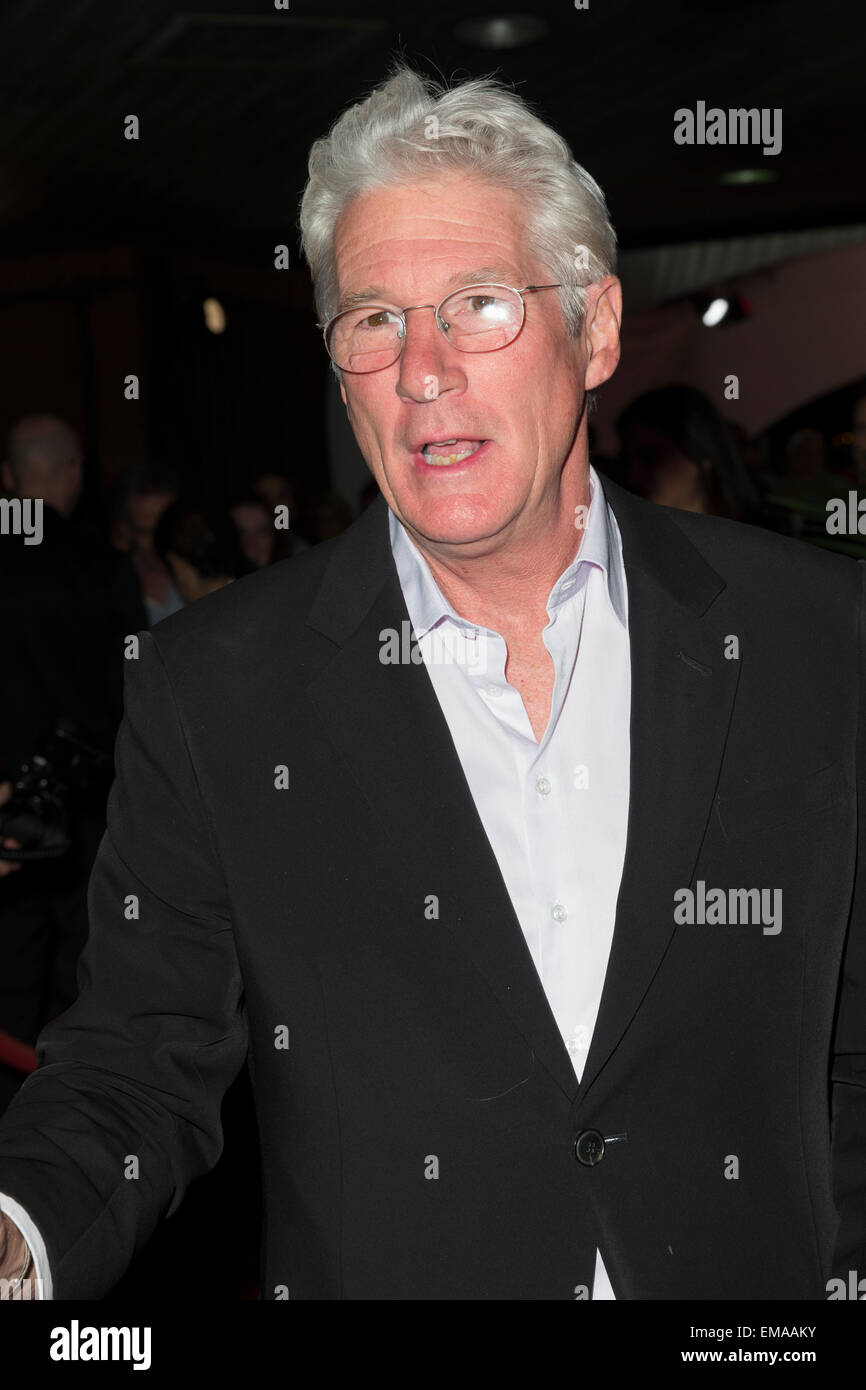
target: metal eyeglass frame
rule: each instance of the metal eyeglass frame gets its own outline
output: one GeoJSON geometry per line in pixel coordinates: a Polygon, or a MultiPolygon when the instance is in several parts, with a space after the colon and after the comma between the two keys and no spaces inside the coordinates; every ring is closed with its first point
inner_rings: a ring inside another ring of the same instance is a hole
{"type": "Polygon", "coordinates": [[[527,293],[545,289],[562,287],[561,283],[545,285],[528,285],[521,289],[499,282],[478,282],[462,286],[449,292],[436,304],[423,304],[408,306],[398,311],[391,306],[378,304],[362,304],[348,308],[331,317],[324,325],[315,324],[322,331],[324,344],[330,359],[339,370],[355,374],[370,374],[388,367],[376,368],[360,371],[340,366],[331,355],[327,340],[328,331],[338,318],[360,309],[379,310],[390,313],[396,313],[402,322],[403,330],[400,340],[400,349],[389,366],[397,362],[402,354],[408,330],[405,315],[412,309],[434,309],[437,327],[448,342],[447,334],[439,315],[440,308],[447,300],[468,290],[484,288],[500,288],[508,290],[520,299],[522,312],[520,324],[513,338],[498,348],[473,349],[457,348],[457,350],[471,353],[496,351],[511,345],[519,335],[525,322],[526,306],[523,296],[527,293]]]}

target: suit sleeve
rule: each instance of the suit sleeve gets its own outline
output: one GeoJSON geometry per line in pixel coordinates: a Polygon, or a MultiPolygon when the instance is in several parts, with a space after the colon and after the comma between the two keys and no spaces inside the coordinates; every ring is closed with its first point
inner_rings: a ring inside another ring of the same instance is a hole
{"type": "Polygon", "coordinates": [[[847,1280],[849,1271],[858,1271],[858,1278],[866,1278],[866,562],[860,561],[859,650],[859,671],[857,755],[857,865],[854,896],[842,972],[832,1062],[832,1141],[834,1196],[840,1218],[833,1263],[833,1275],[847,1280]]]}
{"type": "Polygon", "coordinates": [[[221,1102],[247,1056],[247,1028],[240,974],[224,880],[180,716],[154,636],[142,632],[139,659],[126,663],[125,712],[115,745],[115,780],[108,800],[107,827],[91,875],[88,898],[90,932],[78,968],[78,1000],[43,1030],[36,1044],[38,1068],[23,1084],[0,1123],[0,1189],[26,1209],[44,1238],[55,1298],[102,1298],[120,1278],[161,1219],[176,1211],[191,1180],[213,1168],[222,1151],[221,1102]]]}

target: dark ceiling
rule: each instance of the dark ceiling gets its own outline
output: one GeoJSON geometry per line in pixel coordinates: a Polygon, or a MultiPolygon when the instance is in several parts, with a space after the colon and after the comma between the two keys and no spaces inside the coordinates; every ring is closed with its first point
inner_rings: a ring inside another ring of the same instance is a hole
{"type": "Polygon", "coordinates": [[[274,0],[143,0],[5,0],[0,11],[0,251],[6,254],[121,242],[187,248],[263,261],[276,240],[296,245],[297,200],[305,178],[305,152],[344,106],[382,79],[389,57],[399,46],[418,66],[446,73],[500,71],[556,125],[604,188],[624,247],[853,222],[864,215],[863,106],[866,36],[862,7],[851,0],[702,0],[593,0],[581,11],[569,0],[518,1],[422,0],[397,5],[387,0],[292,0],[288,12],[275,10],[274,0]],[[680,147],[673,141],[674,110],[701,101],[718,106],[783,108],[783,148],[774,158],[737,146],[680,147]],[[546,35],[523,47],[496,51],[469,45],[455,33],[461,20],[518,12],[546,22],[546,35]],[[774,183],[743,187],[720,185],[723,171],[762,164],[779,176],[774,183]],[[133,112],[141,121],[139,142],[123,139],[123,118],[133,112]]]}

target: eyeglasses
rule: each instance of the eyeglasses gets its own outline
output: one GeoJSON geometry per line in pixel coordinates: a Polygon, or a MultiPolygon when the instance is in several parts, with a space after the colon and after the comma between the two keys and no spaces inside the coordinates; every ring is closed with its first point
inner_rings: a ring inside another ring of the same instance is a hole
{"type": "Polygon", "coordinates": [[[438,304],[408,306],[401,311],[378,305],[363,305],[345,310],[330,319],[322,328],[325,346],[331,359],[340,370],[355,373],[375,372],[393,364],[402,352],[407,333],[406,315],[410,309],[434,309],[436,324],[449,343],[463,352],[491,352],[507,346],[518,336],[525,318],[524,294],[561,285],[528,285],[521,290],[501,284],[468,285],[445,296],[438,304]]]}

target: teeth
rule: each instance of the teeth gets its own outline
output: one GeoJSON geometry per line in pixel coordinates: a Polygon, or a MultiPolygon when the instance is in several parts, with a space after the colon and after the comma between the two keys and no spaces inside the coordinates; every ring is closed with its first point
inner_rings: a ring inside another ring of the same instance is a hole
{"type": "Polygon", "coordinates": [[[455,463],[468,457],[476,451],[472,449],[456,453],[445,455],[431,455],[425,449],[424,456],[426,462],[434,466],[443,466],[455,463]]]}
{"type": "MultiPolygon", "coordinates": [[[[446,466],[461,461],[476,452],[476,448],[471,448],[460,452],[447,454],[430,453],[431,445],[426,445],[422,451],[425,461],[432,466],[446,466]]],[[[437,441],[437,447],[456,442],[454,439],[445,441],[437,441]]]]}

